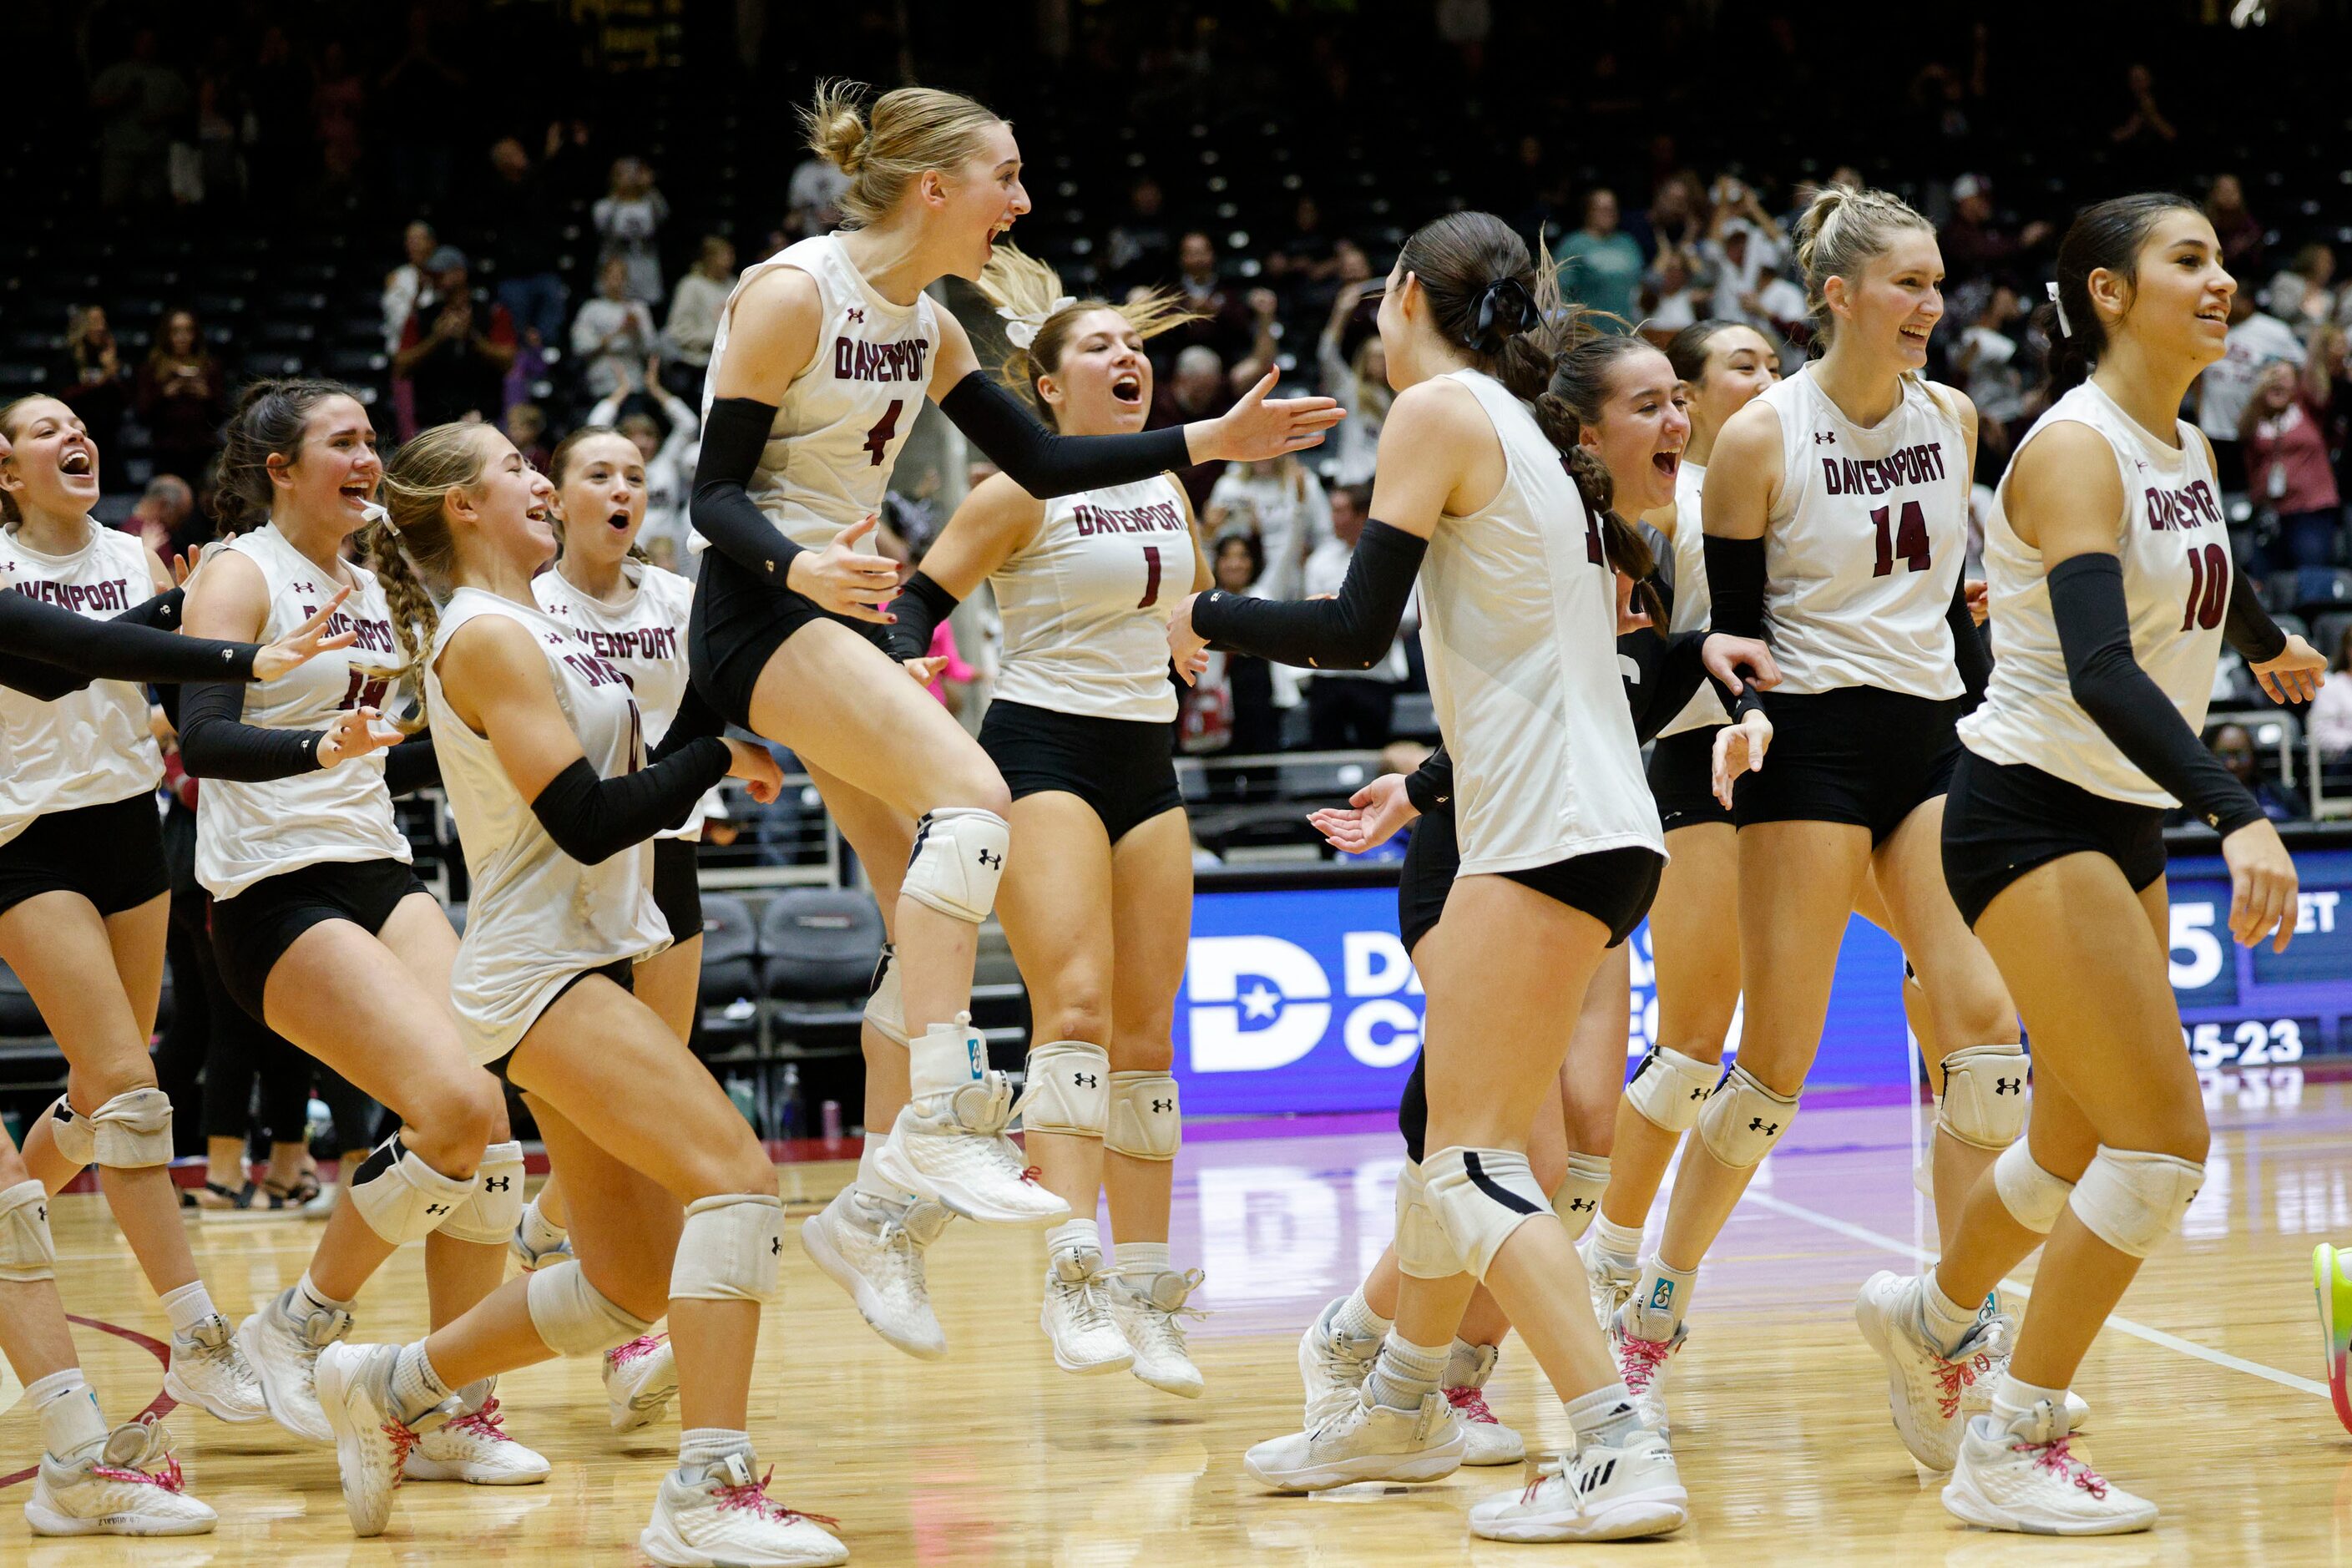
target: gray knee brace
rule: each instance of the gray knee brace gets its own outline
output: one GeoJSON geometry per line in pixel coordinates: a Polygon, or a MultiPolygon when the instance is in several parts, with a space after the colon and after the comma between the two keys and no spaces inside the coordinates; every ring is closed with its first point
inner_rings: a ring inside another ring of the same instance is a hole
{"type": "Polygon", "coordinates": [[[688,1205],[676,1255],[670,1289],[671,1299],[763,1300],[775,1291],[779,1277],[783,1215],[782,1199],[774,1194],[731,1194],[704,1198],[688,1205]]]}
{"type": "Polygon", "coordinates": [[[1705,1105],[1698,1125],[1700,1136],[1709,1152],[1723,1164],[1733,1169],[1748,1169],[1759,1163],[1786,1131],[1799,1108],[1799,1100],[1779,1096],[1737,1063],[1705,1105]]]}
{"type": "Polygon", "coordinates": [[[548,1348],[566,1356],[596,1355],[652,1331],[653,1323],[634,1316],[591,1285],[576,1260],[569,1259],[534,1271],[528,1276],[526,1304],[534,1329],[548,1348]]]}
{"type": "Polygon", "coordinates": [[[27,1180],[0,1191],[0,1280],[26,1284],[54,1279],[55,1248],[47,1216],[47,1194],[39,1180],[27,1180]]]}
{"type": "Polygon", "coordinates": [[[372,1230],[394,1247],[420,1238],[435,1231],[473,1196],[475,1177],[457,1178],[439,1172],[404,1148],[395,1132],[372,1152],[354,1175],[348,1195],[372,1230]]]}
{"type": "Polygon", "coordinates": [[[524,1207],[525,1165],[520,1141],[488,1145],[478,1168],[474,1190],[438,1226],[439,1233],[460,1241],[481,1245],[506,1246],[512,1238],[524,1207]]]}

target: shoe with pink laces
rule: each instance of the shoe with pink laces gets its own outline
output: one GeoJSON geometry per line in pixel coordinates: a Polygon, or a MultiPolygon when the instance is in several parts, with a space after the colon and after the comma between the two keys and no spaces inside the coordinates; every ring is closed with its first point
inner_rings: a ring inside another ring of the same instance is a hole
{"type": "Polygon", "coordinates": [[[1946,1510],[1967,1523],[1990,1530],[2051,1535],[2124,1534],[2149,1529],[2158,1514],[2157,1505],[2110,1483],[2071,1451],[2065,1413],[2045,1399],[2004,1426],[1991,1415],[1971,1417],[1961,1438],[1952,1476],[1941,1493],[1946,1510]]]}
{"type": "Polygon", "coordinates": [[[1664,1388],[1669,1362],[1688,1338],[1687,1325],[1678,1325],[1670,1341],[1649,1340],[1633,1331],[1627,1321],[1628,1308],[1622,1308],[1610,1322],[1608,1337],[1612,1356],[1644,1425],[1663,1435],[1671,1433],[1664,1398],[1664,1388]]]}
{"type": "Polygon", "coordinates": [[[677,1391],[678,1380],[674,1353],[666,1333],[638,1337],[604,1353],[603,1375],[611,1429],[617,1434],[639,1428],[658,1419],[677,1391]]]}
{"type": "Polygon", "coordinates": [[[189,1535],[212,1532],[217,1518],[211,1507],[186,1493],[180,1467],[170,1456],[171,1437],[163,1425],[151,1419],[114,1427],[101,1447],[71,1463],[43,1455],[24,1512],[35,1534],[47,1537],[102,1533],[132,1536],[189,1535]]]}
{"type": "Polygon", "coordinates": [[[663,1478],[653,1517],[639,1537],[639,1549],[660,1568],[702,1568],[714,1563],[740,1564],[746,1568],[817,1568],[847,1561],[848,1549],[825,1528],[837,1522],[830,1518],[803,1513],[772,1500],[766,1492],[773,1469],[755,1479],[749,1458],[732,1454],[719,1464],[702,1468],[698,1476],[676,1468],[663,1478]]]}
{"type": "Polygon", "coordinates": [[[551,1469],[548,1459],[504,1433],[499,1402],[485,1391],[478,1404],[438,1427],[424,1433],[404,1461],[404,1479],[419,1481],[451,1481],[496,1486],[528,1485],[544,1481],[551,1469]]]}
{"type": "Polygon", "coordinates": [[[1472,1344],[1457,1338],[1454,1342],[1442,1389],[1465,1436],[1463,1466],[1500,1466],[1519,1463],[1525,1458],[1525,1443],[1518,1433],[1496,1420],[1482,1393],[1499,1359],[1498,1347],[1472,1344]]]}

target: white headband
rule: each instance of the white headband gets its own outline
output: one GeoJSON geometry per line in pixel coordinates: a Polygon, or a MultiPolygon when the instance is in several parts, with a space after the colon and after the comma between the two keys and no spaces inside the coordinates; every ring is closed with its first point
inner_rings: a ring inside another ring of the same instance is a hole
{"type": "Polygon", "coordinates": [[[2071,338],[2074,334],[2062,300],[2058,282],[2051,281],[2046,286],[2048,299],[2053,305],[2058,326],[2063,336],[2071,338]]]}
{"type": "Polygon", "coordinates": [[[1000,307],[996,313],[1008,323],[1005,331],[1006,339],[1013,346],[1025,351],[1032,346],[1042,326],[1054,315],[1076,304],[1076,297],[1063,296],[1041,311],[1023,312],[1009,307],[1000,307]]]}

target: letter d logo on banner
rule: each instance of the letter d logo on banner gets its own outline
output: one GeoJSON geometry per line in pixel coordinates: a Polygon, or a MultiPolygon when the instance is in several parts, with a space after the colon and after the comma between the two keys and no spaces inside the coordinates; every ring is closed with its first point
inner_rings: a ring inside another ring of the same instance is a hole
{"type": "Polygon", "coordinates": [[[1189,945],[1188,986],[1191,1069],[1199,1073],[1259,1071],[1283,1067],[1307,1054],[1324,1037],[1331,1017],[1329,978],[1308,952],[1289,942],[1268,936],[1194,937],[1189,945]],[[1244,1029],[1244,1022],[1263,1025],[1244,1029]]]}

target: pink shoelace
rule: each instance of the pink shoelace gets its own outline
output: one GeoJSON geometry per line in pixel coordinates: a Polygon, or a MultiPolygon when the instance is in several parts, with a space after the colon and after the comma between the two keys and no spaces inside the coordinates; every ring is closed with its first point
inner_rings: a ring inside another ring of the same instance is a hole
{"type": "Polygon", "coordinates": [[[492,1397],[488,1399],[478,1411],[455,1418],[447,1424],[450,1430],[468,1432],[492,1441],[509,1442],[514,1441],[502,1431],[499,1399],[492,1397]]]}
{"type": "Polygon", "coordinates": [[[176,1458],[167,1455],[163,1458],[161,1470],[153,1472],[100,1465],[91,1467],[90,1474],[121,1482],[152,1485],[169,1492],[181,1493],[184,1490],[184,1476],[176,1458]]]}
{"type": "Polygon", "coordinates": [[[380,1429],[392,1442],[394,1448],[392,1467],[392,1485],[395,1490],[404,1484],[405,1461],[421,1438],[422,1435],[394,1418],[382,1424],[380,1429]]]}
{"type": "Polygon", "coordinates": [[[608,1363],[616,1368],[654,1352],[666,1339],[665,1335],[656,1334],[638,1337],[614,1349],[608,1355],[608,1363]]]}
{"type": "Polygon", "coordinates": [[[1937,1358],[1936,1372],[1939,1386],[1938,1404],[1939,1413],[1944,1419],[1951,1420],[1957,1413],[1964,1392],[1980,1375],[1990,1370],[1992,1363],[1990,1355],[1981,1352],[1956,1361],[1948,1361],[1937,1358]]]}
{"type": "Polygon", "coordinates": [[[764,1520],[786,1524],[794,1520],[804,1520],[827,1528],[838,1527],[838,1519],[804,1512],[777,1502],[767,1496],[767,1489],[774,1472],[772,1465],[757,1481],[739,1484],[721,1484],[715,1489],[718,1503],[720,1509],[749,1511],[764,1520]]]}
{"type": "Polygon", "coordinates": [[[1626,1332],[1617,1342],[1622,1373],[1630,1392],[1638,1394],[1645,1392],[1671,1356],[1674,1346],[1671,1342],[1652,1341],[1626,1332]]]}
{"type": "Polygon", "coordinates": [[[1467,1421],[1496,1425],[1499,1424],[1485,1400],[1481,1389],[1467,1387],[1451,1387],[1444,1391],[1450,1405],[1462,1418],[1467,1421]]]}
{"type": "Polygon", "coordinates": [[[2046,1443],[2022,1443],[2011,1445],[2014,1451],[2029,1455],[2036,1467],[2047,1469],[2084,1489],[2096,1500],[2105,1500],[2108,1489],[2107,1483],[2086,1463],[2072,1456],[2070,1451],[2071,1433],[2046,1443]]]}

